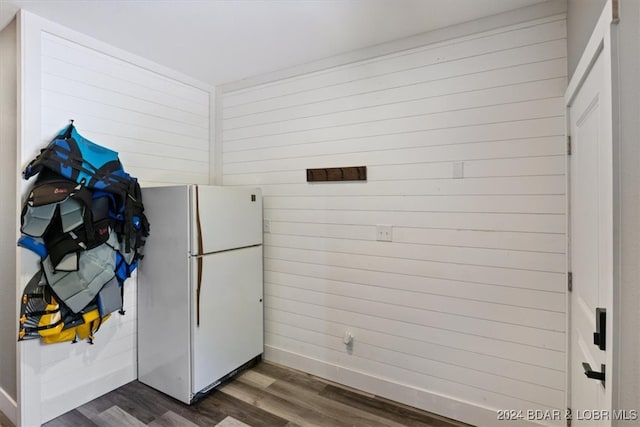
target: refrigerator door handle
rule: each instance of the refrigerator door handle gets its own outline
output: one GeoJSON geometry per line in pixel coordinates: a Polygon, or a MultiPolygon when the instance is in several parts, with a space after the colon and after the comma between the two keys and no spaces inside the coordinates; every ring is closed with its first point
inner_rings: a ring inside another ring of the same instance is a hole
{"type": "Polygon", "coordinates": [[[196,301],[196,326],[199,327],[200,323],[200,298],[202,281],[203,269],[203,261],[201,256],[197,256],[197,278],[196,301]]]}
{"type": "Polygon", "coordinates": [[[202,229],[200,217],[199,200],[198,186],[196,184],[195,189],[196,214],[197,240],[198,247],[197,268],[197,277],[196,300],[196,326],[200,326],[200,298],[202,281],[203,267],[202,255],[203,251],[203,246],[202,229]]]}

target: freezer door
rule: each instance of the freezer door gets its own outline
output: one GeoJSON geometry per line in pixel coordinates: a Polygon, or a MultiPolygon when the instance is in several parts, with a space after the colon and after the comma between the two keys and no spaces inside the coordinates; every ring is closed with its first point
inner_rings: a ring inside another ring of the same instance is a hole
{"type": "Polygon", "coordinates": [[[195,217],[192,222],[193,235],[191,253],[195,255],[199,255],[254,245],[262,243],[262,200],[260,188],[251,188],[196,185],[191,188],[192,211],[195,217]]]}
{"type": "Polygon", "coordinates": [[[224,376],[263,352],[263,290],[262,245],[201,256],[201,267],[198,266],[198,257],[193,259],[194,280],[192,330],[192,382],[194,394],[208,387],[224,376]],[[198,268],[201,268],[200,294],[198,299],[198,268]]]}

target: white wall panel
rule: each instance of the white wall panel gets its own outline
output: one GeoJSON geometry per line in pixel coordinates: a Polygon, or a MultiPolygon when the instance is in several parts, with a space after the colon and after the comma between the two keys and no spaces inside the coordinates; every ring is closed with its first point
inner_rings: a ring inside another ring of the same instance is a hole
{"type": "MultiPolygon", "coordinates": [[[[316,362],[339,369],[332,379],[341,380],[340,369],[355,370],[372,378],[357,385],[374,391],[376,378],[488,408],[565,408],[565,241],[565,154],[563,94],[566,86],[566,22],[563,14],[465,37],[221,94],[221,106],[222,182],[226,185],[260,185],[264,192],[264,218],[271,223],[265,239],[266,352],[282,361],[300,360],[295,366],[311,366],[316,362]],[[368,182],[306,183],[305,168],[367,165],[368,182]],[[376,223],[393,225],[393,242],[376,242],[376,223]],[[464,177],[453,178],[453,162],[463,162],[464,177]],[[355,335],[351,351],[342,341],[346,330],[355,335]]],[[[439,412],[425,403],[423,408],[439,412]]]]}
{"type": "MultiPolygon", "coordinates": [[[[209,116],[208,93],[134,65],[120,59],[82,46],[51,34],[43,33],[41,47],[42,78],[41,83],[42,124],[43,142],[48,140],[72,118],[79,133],[95,142],[117,151],[126,171],[139,178],[142,185],[149,183],[209,183],[209,116]],[[139,96],[133,96],[117,84],[124,81],[129,86],[138,87],[139,96]],[[100,80],[114,79],[115,83],[101,85],[100,80]]],[[[76,387],[92,387],[92,382],[123,372],[136,375],[136,303],[135,280],[129,280],[125,295],[126,315],[122,317],[116,313],[102,326],[92,347],[80,342],[72,347],[65,345],[41,346],[40,351],[43,406],[43,420],[60,414],[61,408],[47,403],[66,393],[72,393],[76,387]]]]}
{"type": "Polygon", "coordinates": [[[456,315],[470,319],[479,318],[510,324],[528,326],[552,330],[563,330],[562,324],[564,320],[561,312],[548,310],[547,316],[541,319],[537,310],[502,303],[498,304],[455,297],[445,297],[425,292],[429,289],[422,289],[418,291],[406,291],[402,289],[364,285],[346,282],[330,281],[311,278],[307,276],[297,276],[274,272],[265,279],[276,288],[280,286],[308,290],[312,293],[317,289],[321,289],[323,293],[340,296],[357,298],[368,301],[383,302],[402,307],[408,307],[431,311],[456,315]]]}
{"type": "Polygon", "coordinates": [[[42,127],[43,139],[49,139],[70,119],[74,119],[77,128],[85,137],[119,152],[121,160],[130,174],[135,170],[142,184],[148,182],[207,183],[209,179],[209,94],[205,91],[147,70],[124,61],[53,35],[44,33],[42,37],[41,76],[42,127]]]}
{"type": "Polygon", "coordinates": [[[369,373],[378,378],[382,378],[407,385],[428,384],[432,387],[442,391],[446,395],[454,395],[467,402],[472,401],[495,402],[498,407],[519,410],[550,408],[547,404],[562,393],[549,393],[544,402],[534,401],[535,397],[519,395],[514,397],[513,388],[501,387],[496,384],[487,384],[483,387],[475,387],[469,384],[474,380],[456,382],[445,377],[446,373],[436,374],[429,374],[426,369],[418,370],[423,365],[422,361],[417,361],[402,355],[393,363],[384,357],[393,357],[388,351],[371,349],[364,345],[360,355],[344,356],[344,351],[336,349],[341,347],[341,338],[322,340],[318,339],[311,333],[306,333],[306,340],[301,340],[299,334],[292,337],[285,335],[278,335],[267,329],[266,339],[273,343],[274,348],[288,348],[297,353],[309,355],[312,359],[323,360],[330,357],[335,360],[343,367],[356,371],[369,373]]]}
{"type": "Polygon", "coordinates": [[[426,260],[455,263],[467,263],[469,259],[475,259],[480,265],[543,271],[564,272],[564,258],[562,253],[549,253],[530,251],[522,251],[436,245],[421,243],[415,244],[403,242],[399,243],[395,242],[375,243],[365,240],[346,239],[337,237],[327,238],[316,236],[312,237],[291,235],[270,234],[265,236],[266,244],[276,247],[292,248],[336,252],[348,254],[357,254],[409,259],[426,260]]]}
{"type": "Polygon", "coordinates": [[[423,341],[469,352],[475,354],[489,355],[508,360],[520,362],[564,372],[564,353],[560,351],[479,335],[461,333],[449,328],[440,328],[413,323],[380,316],[329,307],[320,304],[308,303],[275,296],[266,299],[266,306],[278,312],[293,313],[326,322],[338,322],[351,328],[373,330],[397,336],[423,341]]]}
{"type": "Polygon", "coordinates": [[[246,149],[251,143],[256,144],[258,140],[261,146],[302,144],[317,142],[398,134],[429,130],[467,127],[476,125],[511,122],[552,117],[558,117],[557,112],[562,112],[563,96],[545,99],[526,101],[520,101],[503,105],[492,105],[455,111],[448,111],[395,118],[391,118],[379,121],[373,120],[365,120],[360,123],[335,126],[313,127],[306,130],[275,131],[261,135],[238,136],[234,139],[225,139],[225,144],[229,144],[236,149],[246,149]]]}
{"type": "MultiPolygon", "coordinates": [[[[464,175],[469,178],[496,177],[556,176],[562,177],[564,173],[564,154],[548,156],[498,159],[470,160],[464,161],[464,175]]],[[[368,176],[374,178],[378,181],[392,181],[416,179],[433,179],[450,178],[452,174],[452,167],[449,161],[438,163],[411,163],[388,165],[381,165],[368,167],[368,176]]],[[[226,174],[225,181],[229,185],[247,185],[251,183],[258,183],[262,185],[275,184],[296,184],[303,185],[306,177],[297,170],[256,173],[248,175],[238,174],[234,175],[226,174]]],[[[232,153],[228,153],[225,157],[231,157],[232,153]]]]}
{"type": "MultiPolygon", "coordinates": [[[[439,64],[447,65],[449,71],[456,66],[450,63],[462,59],[470,59],[478,56],[489,57],[494,53],[509,52],[502,57],[514,57],[522,59],[531,59],[531,55],[520,55],[519,52],[550,41],[560,41],[566,38],[566,25],[564,18],[557,16],[538,21],[527,28],[520,26],[504,29],[499,29],[482,34],[444,42],[435,45],[392,54],[346,66],[293,78],[230,94],[227,105],[231,107],[289,94],[298,94],[313,89],[356,81],[366,81],[370,78],[387,75],[408,70],[419,70],[422,76],[439,67],[433,67],[439,64]]],[[[486,64],[488,68],[494,67],[497,63],[486,64]]],[[[566,56],[560,49],[558,57],[566,56]]],[[[453,75],[447,71],[446,76],[453,75]]]]}
{"type": "Polygon", "coordinates": [[[465,281],[477,281],[481,283],[530,289],[561,293],[564,283],[564,275],[560,273],[541,271],[517,269],[510,269],[503,267],[492,267],[480,264],[460,264],[423,260],[352,254],[347,255],[342,253],[313,250],[293,249],[271,246],[266,246],[265,257],[283,260],[289,260],[311,264],[325,264],[330,266],[355,268],[364,270],[438,278],[465,281]]]}
{"type": "MultiPolygon", "coordinates": [[[[23,53],[23,66],[33,74],[25,78],[25,90],[33,95],[25,100],[26,116],[35,121],[25,132],[26,136],[21,145],[22,167],[62,129],[73,119],[78,132],[96,143],[117,151],[126,171],[137,177],[142,185],[182,183],[210,183],[210,88],[178,74],[24,12],[22,24],[26,43],[23,53]]],[[[76,407],[137,377],[137,345],[136,280],[134,275],[125,285],[125,315],[114,314],[102,325],[93,346],[86,343],[43,345],[35,341],[20,344],[22,361],[21,390],[30,398],[24,399],[20,411],[24,425],[40,424],[76,407]]],[[[28,278],[26,271],[34,266],[22,252],[22,278],[28,278]]],[[[22,194],[32,184],[24,181],[22,194]]]]}
{"type": "MultiPolygon", "coordinates": [[[[386,346],[405,353],[424,357],[427,353],[430,359],[458,366],[476,369],[481,372],[490,373],[509,378],[525,380],[530,383],[545,386],[552,389],[561,390],[564,386],[564,376],[562,371],[536,366],[529,364],[478,353],[473,353],[448,346],[430,343],[422,340],[403,337],[396,334],[389,334],[364,328],[357,328],[358,338],[360,342],[380,347],[386,346]]],[[[300,328],[324,333],[330,336],[342,338],[343,329],[353,327],[332,320],[324,321],[311,317],[280,310],[275,310],[268,308],[265,314],[267,321],[272,323],[271,330],[278,330],[278,324],[295,325],[300,328]]]]}
{"type": "MultiPolygon", "coordinates": [[[[507,177],[492,177],[457,179],[437,179],[423,180],[419,179],[407,180],[400,179],[372,182],[364,186],[358,183],[352,184],[346,183],[339,188],[323,185],[309,186],[305,183],[297,184],[282,184],[268,185],[270,192],[273,196],[287,197],[296,196],[311,196],[318,197],[370,195],[381,196],[403,195],[401,196],[417,195],[524,195],[529,194],[533,195],[550,194],[562,191],[564,184],[561,175],[548,175],[546,176],[507,177]]],[[[451,174],[451,166],[448,173],[451,174]]]]}
{"type": "Polygon", "coordinates": [[[346,224],[361,225],[390,224],[408,227],[450,229],[458,230],[505,231],[555,233],[563,233],[565,228],[564,217],[559,214],[544,215],[538,214],[484,213],[461,213],[385,211],[307,210],[274,209],[265,209],[265,216],[277,221],[287,221],[307,223],[346,224]]]}
{"type": "Polygon", "coordinates": [[[329,167],[337,162],[361,162],[356,164],[362,164],[375,166],[392,164],[396,165],[434,163],[448,163],[451,167],[451,162],[492,159],[514,159],[526,157],[556,156],[563,155],[565,150],[564,137],[555,136],[551,137],[488,141],[466,144],[454,144],[430,146],[419,148],[403,148],[342,153],[326,154],[315,156],[298,156],[294,158],[256,160],[243,162],[225,163],[225,169],[229,175],[240,174],[249,174],[304,169],[300,179],[305,179],[304,168],[329,167]]]}
{"type": "MultiPolygon", "coordinates": [[[[459,384],[482,391],[492,391],[502,395],[552,408],[555,401],[562,398],[562,390],[555,389],[512,379],[504,376],[486,373],[474,368],[467,368],[425,358],[401,351],[402,347],[391,350],[364,342],[360,342],[357,350],[355,347],[350,359],[362,358],[366,360],[389,364],[389,359],[396,362],[391,365],[418,375],[423,375],[440,382],[451,382],[451,386],[456,388],[459,384]]],[[[284,337],[288,340],[294,340],[302,345],[309,344],[319,347],[340,352],[344,346],[340,336],[333,336],[286,324],[278,324],[267,321],[265,327],[266,334],[274,334],[273,340],[277,341],[284,337]],[[278,333],[273,332],[274,327],[278,333]]]]}
{"type": "MultiPolygon", "coordinates": [[[[177,79],[173,76],[151,70],[149,65],[136,60],[130,61],[131,57],[127,58],[117,58],[101,49],[87,48],[86,44],[82,44],[68,38],[55,36],[51,37],[47,34],[43,34],[42,47],[42,57],[50,57],[57,58],[67,63],[76,65],[93,75],[102,76],[110,76],[116,79],[133,83],[141,88],[150,89],[154,92],[160,92],[181,99],[187,100],[207,110],[209,103],[209,97],[207,92],[200,87],[177,79]]],[[[120,90],[126,89],[119,84],[115,89],[120,90]]],[[[66,75],[63,71],[61,75],[66,75]]]]}
{"type": "MultiPolygon", "coordinates": [[[[546,60],[531,64],[518,65],[497,70],[493,70],[446,78],[385,89],[377,87],[372,90],[352,95],[347,95],[339,90],[332,89],[332,93],[323,94],[322,98],[330,98],[319,100],[310,99],[308,103],[294,105],[290,107],[282,107],[267,109],[261,112],[230,117],[227,121],[228,129],[286,119],[306,117],[364,108],[368,108],[450,95],[516,85],[520,83],[531,82],[561,77],[565,72],[566,64],[564,58],[546,60]]],[[[282,106],[282,99],[270,101],[282,106]]],[[[299,102],[299,97],[291,97],[299,102]]],[[[251,106],[256,105],[252,103],[244,106],[251,106]]]]}
{"type": "MultiPolygon", "coordinates": [[[[393,227],[393,241],[397,243],[404,243],[423,244],[428,241],[431,246],[495,249],[509,249],[527,252],[533,250],[537,252],[561,254],[564,249],[565,241],[561,234],[494,231],[490,233],[474,230],[448,230],[436,228],[393,227]]],[[[306,236],[371,241],[376,240],[375,225],[354,225],[271,221],[271,233],[283,236],[306,236]]]]}
{"type": "Polygon", "coordinates": [[[279,277],[284,277],[290,279],[289,275],[297,278],[300,282],[305,281],[318,284],[321,288],[334,282],[363,285],[365,290],[369,287],[412,292],[438,297],[443,296],[472,301],[484,301],[518,307],[542,309],[552,312],[562,312],[565,301],[564,295],[554,295],[544,290],[536,290],[491,284],[483,283],[476,281],[465,281],[405,274],[401,283],[393,282],[392,279],[397,278],[397,274],[383,271],[365,270],[356,268],[313,264],[275,259],[267,259],[264,264],[269,267],[267,272],[277,273],[279,277]]]}
{"type": "Polygon", "coordinates": [[[55,56],[48,56],[46,61],[42,65],[43,77],[43,84],[48,85],[57,78],[62,78],[66,85],[86,86],[94,87],[96,91],[101,90],[110,97],[121,95],[131,98],[154,103],[160,106],[171,107],[175,110],[192,113],[197,117],[201,114],[202,106],[208,104],[201,99],[193,100],[168,93],[156,85],[155,87],[138,82],[133,82],[96,69],[87,69],[87,64],[76,64],[75,57],[67,57],[63,59],[55,56]],[[64,66],[64,74],[59,70],[64,66]]]}
{"type": "Polygon", "coordinates": [[[13,242],[16,238],[17,213],[19,208],[16,198],[16,193],[18,176],[16,172],[17,146],[16,148],[18,103],[16,86],[18,81],[17,70],[17,26],[15,18],[0,32],[0,169],[3,175],[0,184],[0,243],[0,282],[0,361],[0,412],[5,413],[13,423],[17,423],[17,396],[16,351],[15,343],[17,330],[16,316],[17,296],[16,288],[12,285],[16,279],[16,253],[13,242]]]}
{"type": "Polygon", "coordinates": [[[244,123],[239,126],[223,131],[226,140],[240,139],[269,134],[286,133],[310,129],[343,126],[356,123],[369,122],[379,122],[392,119],[425,115],[454,111],[466,110],[500,104],[508,104],[531,100],[555,97],[564,86],[566,80],[562,77],[531,82],[440,96],[390,103],[382,105],[335,112],[322,112],[309,117],[291,118],[289,113],[280,119],[258,124],[244,123]]]}

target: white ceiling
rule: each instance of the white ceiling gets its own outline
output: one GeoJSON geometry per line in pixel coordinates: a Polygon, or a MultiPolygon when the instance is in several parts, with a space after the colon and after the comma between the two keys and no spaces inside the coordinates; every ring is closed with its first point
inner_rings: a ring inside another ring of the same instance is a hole
{"type": "Polygon", "coordinates": [[[0,0],[0,29],[7,24],[21,7],[43,17],[211,84],[216,85],[312,61],[490,15],[539,3],[546,0],[203,0],[0,0]]]}

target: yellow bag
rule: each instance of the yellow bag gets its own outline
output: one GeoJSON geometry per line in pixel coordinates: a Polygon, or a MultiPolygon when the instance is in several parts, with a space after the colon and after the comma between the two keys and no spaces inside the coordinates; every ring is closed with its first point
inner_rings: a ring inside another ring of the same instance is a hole
{"type": "Polygon", "coordinates": [[[51,334],[41,337],[42,343],[49,344],[70,341],[75,342],[79,340],[89,339],[89,343],[93,343],[94,335],[100,327],[110,316],[110,313],[101,318],[98,309],[95,309],[82,314],[84,322],[80,325],[63,330],[61,330],[56,334],[51,334]]]}

